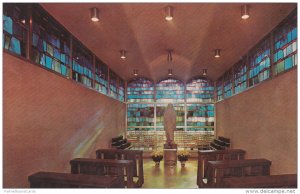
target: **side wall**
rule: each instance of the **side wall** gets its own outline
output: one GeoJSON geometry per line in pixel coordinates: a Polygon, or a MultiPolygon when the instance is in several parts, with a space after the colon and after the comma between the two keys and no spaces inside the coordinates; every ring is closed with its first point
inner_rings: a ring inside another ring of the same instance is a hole
{"type": "Polygon", "coordinates": [[[217,132],[217,136],[224,136],[230,138],[232,142],[232,147],[245,149],[247,154],[246,158],[265,158],[272,161],[271,170],[271,174],[297,173],[297,69],[294,69],[271,80],[269,80],[249,90],[225,100],[221,101],[216,104],[217,132]]]}
{"type": "Polygon", "coordinates": [[[19,59],[4,52],[3,57],[3,177],[3,187],[8,188],[29,187],[27,176],[38,171],[47,171],[70,172],[69,160],[76,157],[95,157],[95,150],[99,148],[110,147],[111,136],[112,137],[125,133],[125,123],[126,105],[116,100],[112,99],[64,78],[47,71],[28,62],[19,59]]]}

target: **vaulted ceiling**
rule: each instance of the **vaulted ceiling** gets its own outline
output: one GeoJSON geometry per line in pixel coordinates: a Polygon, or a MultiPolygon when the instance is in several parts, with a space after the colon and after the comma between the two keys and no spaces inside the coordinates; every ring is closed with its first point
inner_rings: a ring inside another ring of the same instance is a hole
{"type": "Polygon", "coordinates": [[[133,69],[138,69],[140,75],[154,80],[158,80],[167,76],[168,69],[172,68],[174,76],[184,81],[201,74],[203,69],[208,69],[208,78],[215,80],[220,76],[242,57],[296,7],[296,3],[250,3],[250,18],[246,20],[241,20],[241,3],[125,3],[43,3],[42,6],[67,29],[93,52],[114,71],[125,80],[133,78],[133,69]],[[97,7],[100,12],[100,22],[91,22],[89,10],[93,7],[97,7]],[[174,18],[171,22],[164,19],[164,8],[169,5],[174,8],[174,18]],[[173,62],[167,62],[167,49],[173,49],[173,62]],[[127,57],[125,61],[120,58],[120,51],[123,49],[127,51],[127,57]],[[221,58],[214,58],[214,49],[221,49],[221,58]]]}

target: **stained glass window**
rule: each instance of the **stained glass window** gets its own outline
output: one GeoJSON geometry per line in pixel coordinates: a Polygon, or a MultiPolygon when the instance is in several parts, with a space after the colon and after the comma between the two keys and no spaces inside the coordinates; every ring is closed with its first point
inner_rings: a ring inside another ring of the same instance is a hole
{"type": "Polygon", "coordinates": [[[154,104],[128,104],[127,109],[127,124],[129,128],[132,128],[132,126],[154,126],[154,104]]]}
{"type": "Polygon", "coordinates": [[[185,95],[184,92],[184,83],[179,80],[177,80],[169,78],[170,79],[163,80],[156,84],[156,101],[159,102],[184,102],[185,95]]]}
{"type": "Polygon", "coordinates": [[[96,58],[95,69],[95,86],[94,86],[96,90],[104,94],[107,94],[108,84],[108,68],[106,64],[105,64],[100,60],[96,58]]]}
{"type": "MultiPolygon", "coordinates": [[[[183,130],[185,123],[185,109],[184,104],[173,104],[174,109],[176,113],[176,127],[178,131],[180,129],[183,130]]],[[[157,104],[156,109],[156,126],[163,126],[164,120],[164,116],[163,118],[164,112],[168,104],[164,103],[165,104],[157,104]]]]}
{"type": "Polygon", "coordinates": [[[213,102],[214,100],[214,86],[212,81],[208,80],[203,78],[204,79],[198,78],[200,79],[194,79],[187,83],[186,88],[186,94],[187,102],[213,102]]]}
{"type": "Polygon", "coordinates": [[[250,65],[249,80],[249,87],[251,87],[269,78],[270,76],[270,40],[271,39],[267,38],[261,42],[251,53],[250,51],[249,61],[250,65]]]}
{"type": "Polygon", "coordinates": [[[83,84],[88,87],[92,87],[93,73],[93,62],[91,53],[80,43],[79,42],[74,40],[73,43],[72,67],[73,73],[72,78],[78,82],[82,83],[83,84]]]}
{"type": "Polygon", "coordinates": [[[216,86],[217,88],[217,99],[218,101],[223,100],[223,83],[222,76],[217,82],[216,86]]]}
{"type": "Polygon", "coordinates": [[[233,68],[234,74],[234,90],[235,94],[239,93],[243,91],[247,88],[247,67],[244,61],[242,61],[244,60],[240,61],[236,64],[235,64],[233,68]]]}
{"type": "Polygon", "coordinates": [[[119,76],[119,80],[118,93],[118,99],[123,102],[124,102],[125,98],[125,84],[124,80],[122,80],[119,76]]]}
{"type": "Polygon", "coordinates": [[[210,126],[213,127],[214,125],[214,104],[187,104],[187,126],[191,126],[200,127],[202,128],[206,126],[210,126]]]}
{"type": "Polygon", "coordinates": [[[109,72],[109,77],[110,75],[109,80],[110,96],[116,99],[117,99],[117,95],[118,93],[117,88],[118,90],[117,85],[117,80],[118,82],[117,78],[118,78],[116,74],[111,70],[109,72]]]}
{"type": "Polygon", "coordinates": [[[27,40],[28,22],[28,15],[26,14],[27,6],[26,4],[16,3],[4,3],[3,6],[3,48],[9,51],[21,56],[26,57],[26,44],[27,40]]]}
{"type": "Polygon", "coordinates": [[[277,74],[281,72],[289,69],[296,65],[297,65],[297,15],[295,12],[287,21],[275,30],[274,35],[274,46],[275,50],[274,57],[275,73],[277,74]]]}
{"type": "Polygon", "coordinates": [[[228,97],[232,96],[232,73],[231,68],[229,71],[225,72],[223,80],[224,86],[224,98],[228,98],[228,97]]]}
{"type": "Polygon", "coordinates": [[[47,68],[55,71],[68,78],[70,74],[70,43],[67,33],[60,26],[47,16],[47,14],[39,8],[35,7],[33,14],[33,21],[32,26],[33,24],[32,45],[32,53],[31,58],[34,62],[43,66],[47,68]]]}
{"type": "Polygon", "coordinates": [[[127,102],[153,102],[154,100],[154,86],[153,82],[145,78],[138,77],[132,80],[127,83],[127,102]]]}

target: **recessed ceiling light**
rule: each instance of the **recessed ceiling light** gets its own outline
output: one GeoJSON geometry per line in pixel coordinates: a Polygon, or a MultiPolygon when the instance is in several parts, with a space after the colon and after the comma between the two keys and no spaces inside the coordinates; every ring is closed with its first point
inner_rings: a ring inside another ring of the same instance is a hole
{"type": "Polygon", "coordinates": [[[93,22],[98,22],[99,20],[99,12],[98,8],[94,7],[90,9],[91,19],[93,22]]]}
{"type": "Polygon", "coordinates": [[[168,75],[171,76],[173,75],[172,70],[173,69],[168,69],[168,75]]]}
{"type": "Polygon", "coordinates": [[[207,69],[203,69],[203,71],[202,75],[205,76],[207,75],[207,69]]]}
{"type": "Polygon", "coordinates": [[[138,76],[138,70],[136,69],[133,70],[134,76],[138,76]]]}

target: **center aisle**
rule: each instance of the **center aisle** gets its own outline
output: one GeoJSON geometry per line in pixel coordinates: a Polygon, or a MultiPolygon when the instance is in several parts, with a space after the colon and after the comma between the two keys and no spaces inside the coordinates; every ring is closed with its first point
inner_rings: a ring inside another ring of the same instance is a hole
{"type": "Polygon", "coordinates": [[[148,159],[144,159],[144,183],[142,188],[180,188],[184,189],[185,188],[198,188],[197,183],[196,185],[197,175],[197,159],[195,158],[191,158],[186,162],[185,167],[182,168],[180,163],[181,162],[177,161],[177,166],[172,167],[168,166],[164,166],[164,162],[162,161],[161,161],[159,166],[155,166],[155,164],[152,160],[147,158],[148,159]]]}

